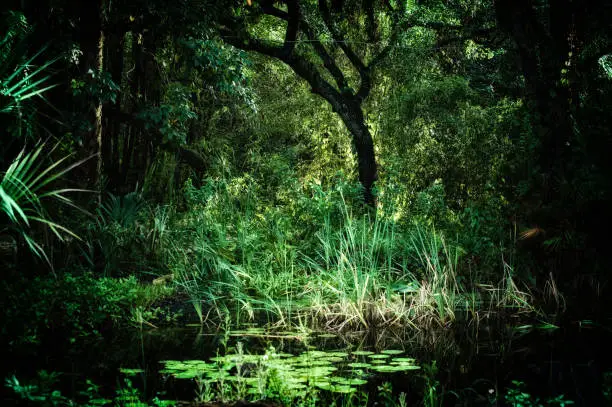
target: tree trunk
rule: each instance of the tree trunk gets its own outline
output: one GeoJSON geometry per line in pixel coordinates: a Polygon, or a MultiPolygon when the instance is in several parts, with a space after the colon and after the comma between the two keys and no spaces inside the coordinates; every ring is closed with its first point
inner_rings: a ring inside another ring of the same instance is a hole
{"type": "MultiPolygon", "coordinates": [[[[103,142],[103,127],[102,123],[103,115],[103,105],[102,101],[97,101],[97,104],[95,114],[95,130],[96,152],[97,156],[96,161],[96,168],[94,181],[98,195],[98,204],[101,204],[102,179],[101,178],[103,166],[102,148],[103,142]]],[[[97,64],[97,71],[99,75],[103,72],[104,54],[104,48],[105,38],[104,31],[100,28],[98,44],[98,52],[96,64],[97,64]]]]}
{"type": "MultiPolygon", "coordinates": [[[[103,5],[103,0],[94,2],[94,6],[79,3],[80,7],[79,14],[81,19],[80,42],[81,48],[83,52],[83,63],[81,64],[84,75],[98,75],[103,69],[103,58],[104,36],[102,28],[101,13],[101,9],[103,5]]],[[[98,154],[97,160],[93,160],[87,166],[87,170],[88,186],[96,190],[100,189],[101,172],[102,166],[101,146],[102,134],[102,105],[98,101],[94,101],[94,105],[90,107],[87,116],[93,123],[91,131],[89,131],[84,140],[84,144],[87,150],[87,155],[98,154]]]]}
{"type": "Polygon", "coordinates": [[[352,141],[355,152],[357,155],[357,163],[359,176],[359,180],[364,189],[363,194],[365,205],[375,206],[375,198],[372,191],[373,185],[377,178],[377,166],[373,141],[371,134],[365,122],[362,110],[359,104],[355,101],[347,101],[347,103],[343,103],[337,112],[352,136],[352,141]]]}

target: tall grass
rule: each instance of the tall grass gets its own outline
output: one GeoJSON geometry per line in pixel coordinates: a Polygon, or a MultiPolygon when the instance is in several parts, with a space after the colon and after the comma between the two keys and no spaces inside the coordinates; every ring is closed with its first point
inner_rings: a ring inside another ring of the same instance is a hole
{"type": "MultiPolygon", "coordinates": [[[[308,325],[332,330],[357,329],[370,329],[374,327],[440,325],[456,320],[458,310],[475,310],[484,303],[481,294],[460,283],[462,249],[433,227],[418,223],[409,225],[397,223],[393,218],[378,217],[368,213],[354,213],[341,191],[323,206],[301,212],[290,206],[263,205],[257,194],[258,186],[244,179],[211,180],[201,189],[188,191],[190,206],[188,211],[173,218],[167,259],[175,275],[175,280],[190,297],[202,322],[222,321],[229,312],[234,323],[247,320],[257,320],[280,326],[308,325]]],[[[521,296],[509,273],[501,282],[505,297],[498,300],[490,298],[494,306],[505,306],[514,292],[515,306],[525,307],[529,303],[517,301],[521,296]]]]}
{"type": "Polygon", "coordinates": [[[343,219],[341,227],[336,230],[332,228],[329,216],[324,219],[323,227],[316,235],[320,247],[315,256],[302,255],[312,286],[308,288],[313,292],[320,291],[312,297],[311,307],[329,327],[333,326],[339,329],[349,326],[360,326],[366,329],[376,324],[388,322],[393,317],[389,315],[397,304],[392,301],[388,288],[401,272],[395,268],[394,263],[397,254],[394,242],[394,225],[378,218],[373,219],[367,214],[358,218],[353,217],[343,199],[342,202],[343,219]]]}
{"type": "Polygon", "coordinates": [[[455,320],[455,312],[462,290],[457,281],[457,271],[461,250],[458,246],[449,244],[443,234],[439,233],[432,227],[426,227],[416,224],[408,239],[410,249],[419,267],[418,271],[422,278],[418,295],[413,298],[412,305],[416,314],[428,314],[423,310],[428,309],[434,310],[441,321],[455,320]]]}

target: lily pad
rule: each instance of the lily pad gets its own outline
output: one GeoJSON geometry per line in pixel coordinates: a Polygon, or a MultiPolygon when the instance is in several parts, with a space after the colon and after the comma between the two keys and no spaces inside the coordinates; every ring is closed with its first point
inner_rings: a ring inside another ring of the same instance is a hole
{"type": "Polygon", "coordinates": [[[405,371],[414,370],[419,370],[421,366],[409,365],[381,365],[377,366],[373,366],[372,369],[381,373],[389,373],[405,371]]]}
{"type": "Polygon", "coordinates": [[[346,394],[351,393],[357,391],[354,387],[346,385],[332,385],[328,390],[334,393],[339,393],[346,394]]]}
{"type": "Polygon", "coordinates": [[[227,371],[223,370],[220,370],[216,371],[212,371],[206,372],[207,377],[212,380],[216,380],[225,379],[229,377],[230,377],[230,375],[227,371]]]}
{"type": "Polygon", "coordinates": [[[333,352],[329,352],[326,354],[330,357],[339,357],[344,358],[348,356],[348,353],[340,351],[335,351],[333,352]]]}
{"type": "Polygon", "coordinates": [[[330,380],[334,383],[351,386],[356,386],[360,385],[367,384],[367,380],[365,380],[358,378],[357,378],[335,377],[330,380]]]}
{"type": "Polygon", "coordinates": [[[322,358],[333,355],[330,355],[330,352],[321,351],[317,350],[312,350],[314,351],[309,351],[301,354],[300,356],[307,358],[322,358]]]}
{"type": "Polygon", "coordinates": [[[201,375],[201,373],[200,372],[190,371],[181,371],[179,372],[173,372],[172,375],[173,376],[178,379],[192,379],[197,377],[201,375]]]}
{"type": "Polygon", "coordinates": [[[337,370],[337,368],[331,366],[327,366],[325,367],[315,367],[308,369],[300,369],[299,372],[300,376],[305,377],[325,377],[330,375],[333,371],[337,370]]]}
{"type": "Polygon", "coordinates": [[[412,358],[392,358],[392,363],[412,364],[416,363],[416,359],[412,358]]]}
{"type": "Polygon", "coordinates": [[[331,365],[331,362],[327,360],[308,360],[304,361],[295,363],[295,366],[303,367],[320,366],[326,366],[331,365]]]}
{"type": "Polygon", "coordinates": [[[384,354],[374,354],[367,356],[372,359],[386,359],[390,357],[390,355],[384,354]]]}
{"type": "Polygon", "coordinates": [[[337,393],[350,393],[355,391],[356,389],[353,387],[346,385],[335,384],[318,382],[314,384],[316,385],[315,386],[323,390],[324,390],[337,393]]]}
{"type": "Polygon", "coordinates": [[[382,354],[392,355],[396,355],[401,354],[405,351],[394,349],[389,349],[381,351],[382,354]]]}
{"type": "Polygon", "coordinates": [[[362,356],[372,355],[375,353],[370,351],[357,350],[352,352],[353,355],[362,356]]]}
{"type": "Polygon", "coordinates": [[[354,362],[353,363],[349,363],[348,366],[354,368],[368,368],[372,366],[370,363],[366,363],[354,362]]]}

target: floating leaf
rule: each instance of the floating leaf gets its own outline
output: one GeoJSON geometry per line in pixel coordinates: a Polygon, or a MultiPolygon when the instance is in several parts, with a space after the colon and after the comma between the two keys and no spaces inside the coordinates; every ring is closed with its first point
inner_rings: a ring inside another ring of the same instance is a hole
{"type": "Polygon", "coordinates": [[[402,353],[405,351],[393,349],[387,349],[389,350],[385,350],[381,351],[381,353],[389,355],[397,355],[402,353]]]}
{"type": "Polygon", "coordinates": [[[390,357],[390,355],[384,354],[375,354],[367,356],[372,359],[385,359],[390,357]]]}
{"type": "Polygon", "coordinates": [[[314,351],[309,351],[302,354],[301,356],[309,358],[320,358],[328,356],[330,356],[330,353],[324,351],[320,351],[316,350],[314,351]]]}
{"type": "Polygon", "coordinates": [[[309,360],[311,361],[307,361],[299,362],[295,363],[295,366],[301,367],[320,366],[326,366],[331,365],[331,362],[327,360],[309,360]]]}
{"type": "Polygon", "coordinates": [[[325,377],[330,375],[333,371],[337,370],[337,368],[330,366],[328,367],[316,367],[309,369],[300,369],[299,371],[301,376],[304,377],[325,377]]]}
{"type": "Polygon", "coordinates": [[[367,384],[367,380],[365,380],[358,378],[357,378],[336,377],[332,378],[332,382],[337,383],[343,385],[356,386],[360,385],[367,384]]]}
{"type": "Polygon", "coordinates": [[[330,357],[339,357],[344,358],[348,356],[348,353],[339,351],[335,351],[333,352],[329,352],[326,354],[330,357]]]}
{"type": "Polygon", "coordinates": [[[413,364],[417,361],[413,358],[407,358],[397,357],[399,358],[394,358],[392,359],[392,363],[396,363],[409,364],[413,364]]]}
{"type": "Polygon", "coordinates": [[[381,373],[390,373],[404,371],[413,370],[417,370],[421,368],[419,366],[411,365],[380,365],[378,366],[373,366],[372,369],[381,373]]]}
{"type": "Polygon", "coordinates": [[[207,377],[212,380],[216,380],[225,379],[229,377],[229,373],[225,370],[218,370],[220,371],[206,372],[207,377]]]}
{"type": "Polygon", "coordinates": [[[183,371],[179,372],[173,372],[172,374],[175,378],[180,379],[192,379],[199,376],[201,374],[200,372],[188,371],[183,371]]]}
{"type": "Polygon", "coordinates": [[[353,351],[352,353],[353,355],[362,356],[373,355],[374,353],[375,352],[359,350],[357,351],[353,351]]]}
{"type": "Polygon", "coordinates": [[[349,367],[358,368],[368,368],[372,366],[370,363],[363,363],[355,362],[353,363],[349,363],[348,365],[349,367]]]}
{"type": "Polygon", "coordinates": [[[321,388],[321,389],[336,393],[343,393],[345,394],[355,392],[356,390],[355,388],[350,386],[344,385],[335,385],[332,384],[328,385],[317,385],[317,387],[321,388]]]}

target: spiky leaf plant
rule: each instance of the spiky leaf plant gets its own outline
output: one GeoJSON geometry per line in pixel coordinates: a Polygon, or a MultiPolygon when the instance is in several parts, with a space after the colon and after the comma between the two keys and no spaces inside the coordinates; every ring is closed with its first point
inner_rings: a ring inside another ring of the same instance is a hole
{"type": "Polygon", "coordinates": [[[77,235],[65,227],[53,221],[46,210],[46,201],[53,200],[78,208],[66,194],[85,190],[70,188],[49,188],[52,183],[88,159],[84,159],[67,166],[62,165],[68,160],[69,156],[64,157],[47,166],[43,165],[44,160],[42,155],[44,147],[44,142],[28,153],[24,149],[12,162],[6,171],[0,173],[0,213],[6,218],[8,222],[0,222],[0,233],[7,230],[15,230],[22,236],[32,253],[50,263],[49,259],[41,244],[34,239],[31,232],[36,222],[48,228],[61,242],[68,236],[79,239],[77,235]]]}

